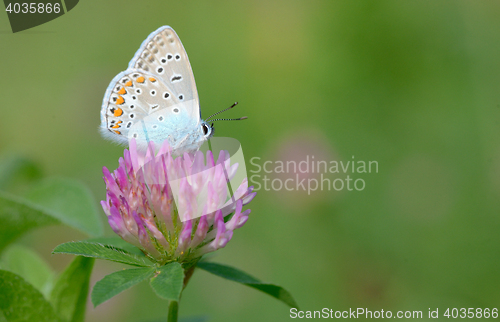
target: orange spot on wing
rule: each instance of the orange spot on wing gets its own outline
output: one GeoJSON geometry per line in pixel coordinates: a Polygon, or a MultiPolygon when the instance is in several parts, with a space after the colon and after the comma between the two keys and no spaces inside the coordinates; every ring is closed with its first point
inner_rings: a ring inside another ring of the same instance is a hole
{"type": "Polygon", "coordinates": [[[143,76],[141,76],[137,78],[136,81],[140,83],[144,83],[145,79],[143,76]]]}
{"type": "Polygon", "coordinates": [[[119,96],[116,101],[116,105],[117,104],[119,105],[124,103],[124,101],[123,97],[119,96]]]}
{"type": "Polygon", "coordinates": [[[121,133],[122,132],[116,130],[114,131],[115,133],[120,135],[121,133]]]}
{"type": "Polygon", "coordinates": [[[121,116],[123,114],[123,110],[119,108],[114,111],[114,116],[117,117],[121,116]]]}
{"type": "Polygon", "coordinates": [[[125,88],[122,87],[118,92],[118,94],[123,95],[127,93],[125,89],[125,88]]]}
{"type": "Polygon", "coordinates": [[[152,82],[156,82],[156,79],[152,77],[151,77],[148,79],[152,82]]]}
{"type": "Polygon", "coordinates": [[[120,126],[119,124],[123,122],[122,121],[118,121],[115,125],[110,128],[112,128],[116,129],[121,127],[120,126]]]}
{"type": "Polygon", "coordinates": [[[128,86],[129,87],[133,85],[132,81],[129,80],[126,84],[125,82],[125,86],[128,86]]]}

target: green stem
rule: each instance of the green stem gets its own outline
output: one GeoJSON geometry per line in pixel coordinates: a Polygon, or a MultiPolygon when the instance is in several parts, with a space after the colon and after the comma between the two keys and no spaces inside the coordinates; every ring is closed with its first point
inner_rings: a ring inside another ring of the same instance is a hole
{"type": "Polygon", "coordinates": [[[186,288],[187,285],[190,279],[194,272],[196,263],[193,266],[185,271],[185,275],[183,283],[183,289],[186,288]]]}
{"type": "Polygon", "coordinates": [[[172,299],[169,303],[168,310],[168,317],[167,322],[177,322],[178,320],[178,301],[174,301],[172,299]]]}

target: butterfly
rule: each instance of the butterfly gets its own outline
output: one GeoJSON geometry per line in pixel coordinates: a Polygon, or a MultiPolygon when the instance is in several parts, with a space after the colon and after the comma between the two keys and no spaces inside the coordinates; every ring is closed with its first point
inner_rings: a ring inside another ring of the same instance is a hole
{"type": "MultiPolygon", "coordinates": [[[[151,140],[159,147],[166,139],[173,152],[178,155],[188,152],[197,151],[214,133],[213,122],[223,119],[208,120],[212,117],[234,107],[237,103],[228,108],[214,114],[205,120],[201,118],[199,100],[193,73],[185,50],[178,36],[170,26],[163,26],[150,34],[142,44],[129,63],[127,70],[120,73],[112,80],[107,89],[102,103],[100,132],[105,138],[120,144],[128,144],[133,138],[139,148],[145,150],[151,140]]],[[[247,118],[245,117],[225,120],[239,120],[247,118]]]]}

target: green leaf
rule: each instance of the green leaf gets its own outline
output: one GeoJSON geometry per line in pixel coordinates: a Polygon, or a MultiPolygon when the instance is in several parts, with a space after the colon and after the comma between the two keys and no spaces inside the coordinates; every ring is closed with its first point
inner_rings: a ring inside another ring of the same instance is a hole
{"type": "Polygon", "coordinates": [[[140,249],[133,245],[127,242],[121,238],[117,236],[113,236],[115,237],[98,237],[85,240],[86,241],[95,243],[99,243],[104,245],[122,249],[132,254],[137,255],[141,257],[145,256],[143,252],[140,249]]]}
{"type": "Polygon", "coordinates": [[[91,257],[99,259],[103,259],[135,266],[143,267],[146,266],[151,266],[154,264],[145,257],[139,257],[128,252],[122,249],[111,246],[98,243],[83,241],[78,242],[70,242],[58,245],[52,252],[54,254],[59,253],[79,255],[87,257],[91,257]]]}
{"type": "Polygon", "coordinates": [[[60,321],[54,310],[47,300],[44,299],[43,295],[30,284],[19,276],[11,272],[0,270],[0,310],[3,311],[4,316],[7,321],[26,322],[30,321],[45,322],[53,322],[60,321]]]}
{"type": "Polygon", "coordinates": [[[137,284],[146,279],[150,278],[155,272],[155,267],[145,267],[143,268],[139,268],[122,270],[108,275],[96,283],[92,291],[91,297],[95,308],[96,307],[106,301],[125,290],[137,284]]]}
{"type": "Polygon", "coordinates": [[[27,199],[39,205],[55,218],[59,219],[62,223],[75,228],[91,236],[101,236],[103,233],[103,227],[95,201],[90,191],[86,186],[79,182],[74,180],[59,178],[50,178],[44,180],[31,189],[25,196],[27,199]]]}
{"type": "Polygon", "coordinates": [[[79,256],[78,255],[62,273],[55,284],[52,292],[50,296],[50,300],[59,316],[63,318],[65,321],[78,322],[82,322],[84,321],[87,298],[89,287],[89,282],[94,262],[94,258],[88,258],[79,256]]]}
{"type": "Polygon", "coordinates": [[[81,230],[91,235],[98,235],[102,234],[103,229],[92,197],[89,191],[82,185],[71,180],[59,179],[54,179],[43,182],[28,194],[29,199],[18,197],[0,191],[0,253],[4,247],[24,233],[32,229],[43,226],[57,224],[61,222],[73,227],[81,230]]]}
{"type": "Polygon", "coordinates": [[[251,276],[237,269],[227,266],[215,263],[201,261],[197,263],[197,267],[198,267],[220,277],[233,281],[244,284],[259,290],[283,302],[294,309],[299,307],[289,292],[277,285],[267,283],[263,283],[251,276]]]}
{"type": "Polygon", "coordinates": [[[12,187],[20,184],[29,182],[40,178],[42,172],[40,168],[36,163],[29,159],[18,155],[11,155],[0,158],[0,189],[5,190],[9,189],[10,191],[12,187]]]}
{"type": "Polygon", "coordinates": [[[177,262],[172,262],[164,266],[160,267],[155,276],[151,279],[150,284],[153,289],[158,296],[164,299],[178,301],[183,287],[184,275],[184,271],[181,265],[177,262]]]}
{"type": "Polygon", "coordinates": [[[36,288],[48,299],[53,284],[54,274],[52,270],[44,260],[37,254],[28,248],[18,245],[10,245],[3,254],[0,264],[3,269],[19,275],[36,288]]]}
{"type": "Polygon", "coordinates": [[[60,221],[54,218],[44,209],[24,199],[0,192],[0,253],[4,247],[24,233],[35,228],[49,225],[58,224],[60,221]]]}

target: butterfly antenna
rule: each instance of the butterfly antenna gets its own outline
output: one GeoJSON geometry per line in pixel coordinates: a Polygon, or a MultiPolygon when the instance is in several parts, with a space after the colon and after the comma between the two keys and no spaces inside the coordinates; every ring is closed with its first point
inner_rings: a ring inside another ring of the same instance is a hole
{"type": "Polygon", "coordinates": [[[212,122],[224,120],[224,121],[228,121],[243,120],[249,118],[246,116],[243,117],[230,119],[217,119],[211,120],[212,122]]]}
{"type": "Polygon", "coordinates": [[[236,101],[233,105],[228,108],[225,109],[215,113],[208,117],[205,121],[209,121],[210,118],[221,113],[233,108],[234,107],[239,103],[237,102],[236,101]]]}

